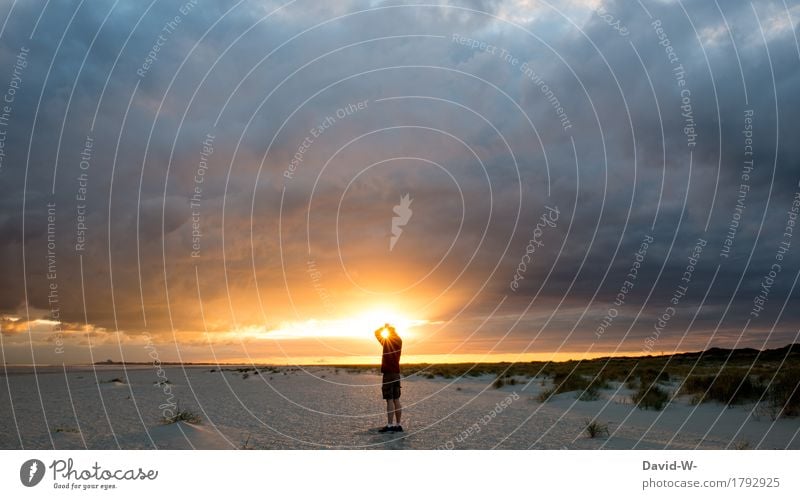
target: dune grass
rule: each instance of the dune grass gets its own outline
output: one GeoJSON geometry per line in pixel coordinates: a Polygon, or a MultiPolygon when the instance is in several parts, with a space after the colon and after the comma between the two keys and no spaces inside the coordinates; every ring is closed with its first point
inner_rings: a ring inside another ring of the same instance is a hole
{"type": "Polygon", "coordinates": [[[704,402],[713,401],[729,405],[738,405],[758,400],[764,397],[768,386],[749,373],[747,369],[735,368],[724,368],[719,373],[703,375],[690,375],[683,380],[679,392],[691,396],[691,403],[696,404],[704,402]]]}
{"type": "Polygon", "coordinates": [[[114,383],[123,384],[127,384],[127,382],[125,378],[119,377],[117,377],[112,379],[106,380],[101,380],[100,383],[105,383],[110,384],[114,383]]]}
{"type": "MultiPolygon", "coordinates": [[[[785,367],[800,365],[800,343],[779,348],[760,351],[752,349],[728,350],[713,348],[704,351],[671,355],[603,358],[554,362],[497,363],[423,364],[405,364],[402,369],[405,375],[416,375],[430,379],[438,378],[455,379],[465,377],[491,376],[495,388],[526,381],[537,376],[542,379],[542,386],[548,386],[538,397],[539,402],[545,402],[558,393],[576,392],[576,396],[583,400],[597,399],[600,390],[610,388],[612,383],[621,383],[634,392],[631,400],[643,409],[662,410],[674,395],[688,395],[693,403],[719,402],[732,405],[756,402],[769,406],[775,417],[800,417],[800,369],[785,367]]],[[[375,365],[342,366],[350,372],[375,372],[375,365]]]]}
{"type": "Polygon", "coordinates": [[[664,409],[671,399],[671,394],[665,389],[655,383],[651,384],[642,383],[632,397],[632,401],[641,409],[650,409],[660,411],[664,409]]]}
{"type": "Polygon", "coordinates": [[[70,433],[79,434],[80,432],[77,428],[65,427],[56,427],[53,429],[53,433],[70,433]]]}
{"type": "Polygon", "coordinates": [[[585,430],[589,438],[593,438],[592,439],[600,437],[604,435],[607,437],[609,436],[609,430],[607,424],[603,424],[595,420],[587,420],[585,430]]]}
{"type": "Polygon", "coordinates": [[[507,385],[512,386],[518,384],[517,379],[512,376],[498,376],[495,380],[492,385],[496,389],[502,388],[507,385]]]}
{"type": "Polygon", "coordinates": [[[553,377],[552,386],[539,393],[538,400],[541,402],[546,402],[553,396],[557,394],[571,392],[578,392],[576,396],[580,399],[586,401],[596,400],[599,396],[599,391],[609,387],[608,380],[602,377],[573,373],[564,373],[558,372],[553,377]]]}
{"type": "Polygon", "coordinates": [[[171,416],[166,416],[162,417],[161,422],[163,425],[167,425],[176,423],[181,422],[185,422],[195,424],[202,424],[202,418],[198,415],[188,410],[183,410],[178,406],[174,412],[171,416]]]}
{"type": "Polygon", "coordinates": [[[777,373],[774,380],[770,383],[766,398],[768,405],[772,411],[774,418],[783,417],[795,417],[800,416],[800,368],[786,368],[777,373]]]}

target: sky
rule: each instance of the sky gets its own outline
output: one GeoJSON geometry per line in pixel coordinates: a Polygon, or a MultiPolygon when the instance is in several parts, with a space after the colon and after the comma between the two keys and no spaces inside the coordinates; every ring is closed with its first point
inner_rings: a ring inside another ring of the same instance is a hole
{"type": "Polygon", "coordinates": [[[380,348],[371,333],[387,321],[399,326],[407,362],[518,361],[668,353],[718,347],[776,348],[796,341],[800,325],[798,290],[800,239],[792,236],[800,204],[800,47],[797,36],[800,4],[789,1],[614,1],[282,2],[3,2],[0,6],[0,277],[0,346],[5,364],[71,364],[105,360],[276,363],[376,363],[380,348]]]}

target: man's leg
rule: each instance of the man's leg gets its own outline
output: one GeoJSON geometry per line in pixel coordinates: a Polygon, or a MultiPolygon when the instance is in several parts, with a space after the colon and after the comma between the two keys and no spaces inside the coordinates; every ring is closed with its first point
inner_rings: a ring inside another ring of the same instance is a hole
{"type": "Polygon", "coordinates": [[[395,406],[396,400],[388,399],[386,400],[387,406],[387,425],[391,426],[393,423],[393,419],[395,412],[395,406]]]}
{"type": "Polygon", "coordinates": [[[401,406],[400,399],[395,399],[393,400],[394,406],[394,417],[396,422],[398,426],[401,424],[401,406]]]}

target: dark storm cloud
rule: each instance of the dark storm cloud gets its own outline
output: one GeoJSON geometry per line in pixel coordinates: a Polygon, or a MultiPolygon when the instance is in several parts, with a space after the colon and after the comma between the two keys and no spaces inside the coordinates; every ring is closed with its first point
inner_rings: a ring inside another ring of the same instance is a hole
{"type": "MultiPolygon", "coordinates": [[[[409,283],[431,271],[421,286],[400,298],[430,300],[451,285],[431,319],[454,320],[444,330],[455,338],[507,297],[496,318],[481,330],[482,341],[491,341],[518,323],[511,335],[523,346],[544,326],[532,348],[586,348],[638,350],[673,296],[698,237],[708,241],[676,313],[658,342],[665,349],[673,348],[694,317],[691,347],[735,341],[774,262],[798,180],[797,118],[800,56],[792,31],[799,13],[776,2],[752,6],[746,2],[650,2],[644,9],[613,1],[602,7],[627,30],[624,36],[583,1],[552,6],[517,2],[468,2],[432,7],[382,3],[213,4],[194,3],[102,5],[66,3],[15,5],[0,41],[6,85],[21,46],[31,50],[9,124],[0,183],[0,256],[4,277],[0,308],[10,315],[24,314],[24,305],[48,311],[47,203],[56,203],[58,307],[61,321],[83,324],[85,298],[89,324],[124,333],[213,330],[284,321],[318,315],[319,299],[308,278],[308,258],[315,260],[338,304],[367,299],[342,272],[340,257],[360,284],[378,285],[390,271],[409,283]],[[753,171],[729,258],[720,256],[742,181],[744,112],[753,110],[753,171]],[[654,238],[637,280],[612,327],[599,339],[593,334],[616,297],[644,237],[654,238]],[[516,293],[508,288],[545,205],[560,209],[558,223],[546,232],[516,293]],[[660,24],[684,71],[697,145],[688,148],[675,69],[654,26],[660,24]],[[80,166],[88,135],[92,138],[85,200],[86,248],[75,252],[80,166]],[[413,195],[415,211],[395,252],[388,252],[392,208],[405,193],[413,195]],[[193,222],[199,223],[201,249],[193,259],[193,222]],[[195,217],[191,200],[197,186],[202,191],[195,217]],[[286,170],[300,153],[294,173],[286,170]]],[[[745,343],[760,345],[786,299],[798,268],[797,247],[789,252],[745,343]]],[[[800,318],[791,306],[783,313],[774,342],[788,341],[800,318]]]]}

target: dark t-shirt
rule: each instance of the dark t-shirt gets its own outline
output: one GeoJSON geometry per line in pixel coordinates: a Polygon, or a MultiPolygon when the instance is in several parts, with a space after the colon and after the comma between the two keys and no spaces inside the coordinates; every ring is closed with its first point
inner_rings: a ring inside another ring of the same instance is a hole
{"type": "Polygon", "coordinates": [[[381,368],[381,373],[400,373],[400,359],[402,347],[402,339],[397,336],[384,339],[381,341],[383,348],[381,368]]]}

